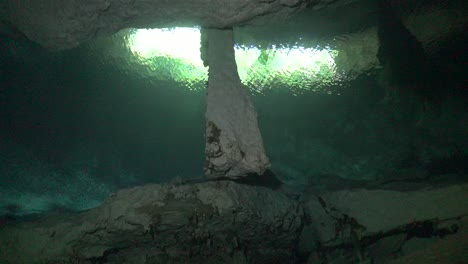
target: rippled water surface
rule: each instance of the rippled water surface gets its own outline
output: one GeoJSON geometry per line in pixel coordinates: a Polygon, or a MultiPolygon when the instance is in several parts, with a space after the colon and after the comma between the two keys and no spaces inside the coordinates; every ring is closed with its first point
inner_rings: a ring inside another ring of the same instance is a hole
{"type": "MultiPolygon", "coordinates": [[[[349,80],[347,65],[343,65],[341,69],[337,64],[343,56],[349,59],[346,51],[340,50],[335,43],[314,43],[298,38],[294,43],[259,45],[253,45],[235,44],[235,52],[239,75],[243,83],[254,93],[264,93],[274,89],[288,90],[295,95],[306,91],[323,92],[329,93],[338,92],[332,90],[334,85],[343,85],[344,81],[349,80]]],[[[103,61],[118,61],[117,66],[123,71],[131,72],[149,80],[169,80],[179,82],[188,90],[199,91],[204,89],[208,76],[208,68],[203,66],[200,56],[200,28],[168,28],[166,29],[135,29],[122,31],[112,38],[112,47],[100,47],[98,42],[90,44],[90,48],[99,49],[103,61]]],[[[376,46],[370,46],[374,49],[369,52],[375,52],[376,46]]]]}

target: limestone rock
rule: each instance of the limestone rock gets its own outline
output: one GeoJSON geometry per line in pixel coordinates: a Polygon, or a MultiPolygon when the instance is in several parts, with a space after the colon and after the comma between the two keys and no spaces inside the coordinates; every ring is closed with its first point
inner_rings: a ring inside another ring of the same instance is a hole
{"type": "MultiPolygon", "coordinates": [[[[317,194],[309,193],[302,200],[308,221],[303,228],[299,243],[302,251],[319,251],[324,258],[330,263],[346,259],[346,263],[362,262],[371,259],[379,263],[402,256],[414,260],[418,254],[414,254],[409,248],[414,247],[409,244],[416,238],[426,239],[434,244],[438,244],[437,240],[444,238],[445,242],[439,242],[447,247],[455,242],[449,242],[452,235],[456,241],[460,238],[459,231],[466,228],[466,218],[468,214],[468,183],[446,187],[431,189],[409,191],[350,189],[317,194]],[[310,234],[315,235],[314,239],[310,238],[310,234]]],[[[453,258],[458,259],[468,255],[468,251],[456,245],[453,249],[456,254],[453,258]]],[[[446,256],[440,249],[438,254],[446,256]]],[[[312,254],[311,258],[317,258],[317,254],[312,254]]],[[[417,252],[426,252],[422,249],[417,252]]],[[[414,263],[426,263],[424,262],[410,262],[414,263]]]]}
{"type": "Polygon", "coordinates": [[[209,1],[205,0],[183,1],[142,0],[26,0],[20,1],[9,0],[0,2],[0,24],[6,23],[12,25],[32,40],[50,49],[66,49],[74,47],[87,40],[94,37],[113,34],[122,29],[132,27],[140,28],[155,27],[188,26],[201,26],[221,28],[249,24],[258,17],[274,20],[286,18],[292,13],[304,7],[310,1],[304,0],[273,0],[269,1],[261,0],[239,0],[209,1]]]}
{"type": "Polygon", "coordinates": [[[124,190],[115,194],[100,207],[74,215],[49,215],[35,221],[8,225],[0,230],[0,263],[56,263],[73,260],[83,263],[100,260],[110,263],[189,263],[200,263],[242,263],[246,260],[250,263],[266,263],[272,259],[289,259],[293,253],[292,249],[301,226],[302,212],[296,203],[283,194],[266,188],[242,185],[230,182],[213,182],[201,184],[176,186],[151,185],[124,190]]]}
{"type": "Polygon", "coordinates": [[[206,119],[207,124],[205,152],[206,156],[205,171],[208,176],[240,177],[250,174],[263,174],[270,164],[265,152],[257,120],[257,114],[253,105],[246,87],[242,84],[238,74],[234,51],[233,29],[203,29],[206,36],[206,57],[205,61],[209,66],[209,74],[206,119]]]}
{"type": "Polygon", "coordinates": [[[452,186],[447,188],[425,190],[409,192],[405,192],[382,190],[355,190],[334,192],[321,196],[327,205],[355,219],[358,223],[366,228],[365,234],[370,234],[378,232],[387,231],[398,226],[417,221],[440,218],[450,218],[466,214],[468,214],[468,184],[452,186]]]}
{"type": "Polygon", "coordinates": [[[238,184],[231,181],[217,181],[183,185],[150,185],[123,190],[110,197],[102,206],[76,214],[52,214],[33,220],[2,223],[0,230],[0,263],[104,263],[111,264],[124,263],[135,264],[166,263],[306,263],[309,257],[309,263],[397,263],[460,263],[468,254],[466,241],[468,210],[465,203],[468,192],[468,184],[431,189],[405,192],[382,190],[371,191],[363,189],[334,191],[318,196],[308,193],[298,201],[287,196],[284,192],[263,187],[238,184]]]}

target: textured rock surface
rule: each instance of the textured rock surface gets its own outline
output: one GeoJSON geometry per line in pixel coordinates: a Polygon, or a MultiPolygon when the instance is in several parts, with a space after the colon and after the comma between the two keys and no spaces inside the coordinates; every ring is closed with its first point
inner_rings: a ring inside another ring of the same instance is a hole
{"type": "Polygon", "coordinates": [[[411,192],[404,192],[381,190],[369,190],[341,191],[323,195],[322,198],[328,206],[355,219],[361,225],[365,227],[364,235],[387,231],[414,221],[419,221],[432,219],[436,219],[443,215],[446,218],[451,218],[462,215],[468,214],[468,185],[461,185],[440,189],[411,192]]]}
{"type": "Polygon", "coordinates": [[[251,23],[257,17],[274,20],[286,17],[297,10],[305,6],[308,1],[304,0],[261,0],[209,1],[205,0],[187,1],[135,0],[28,0],[21,1],[9,0],[0,2],[0,20],[13,25],[26,35],[30,39],[46,47],[54,49],[64,49],[73,47],[86,40],[97,36],[112,34],[123,28],[134,27],[140,28],[149,27],[194,26],[194,25],[220,28],[251,23]]]}
{"type": "Polygon", "coordinates": [[[460,231],[456,234],[441,239],[437,239],[432,244],[414,252],[410,252],[405,256],[401,258],[390,261],[387,263],[396,264],[428,264],[451,263],[466,263],[468,259],[468,219],[466,216],[461,223],[460,231]]]}
{"type": "Polygon", "coordinates": [[[206,156],[205,171],[208,176],[215,176],[238,177],[253,173],[261,174],[269,167],[269,162],[266,156],[257,120],[257,115],[247,90],[241,82],[237,70],[234,51],[234,39],[232,29],[223,30],[215,29],[204,29],[206,56],[205,61],[209,66],[209,74],[206,119],[207,124],[205,152],[206,156]]]}
{"type": "Polygon", "coordinates": [[[123,190],[114,195],[100,207],[74,215],[51,215],[32,221],[16,222],[0,226],[0,263],[91,263],[246,263],[304,263],[309,259],[309,263],[367,263],[386,263],[390,260],[400,263],[438,263],[437,260],[454,261],[465,259],[468,253],[466,243],[468,209],[467,204],[468,184],[429,190],[406,192],[378,190],[372,191],[360,189],[322,193],[319,198],[311,193],[304,195],[299,202],[290,198],[281,191],[224,181],[189,185],[172,186],[152,185],[123,190]]]}
{"type": "Polygon", "coordinates": [[[76,215],[52,215],[34,222],[21,223],[3,228],[0,232],[0,263],[37,263],[41,260],[56,263],[60,261],[79,260],[84,262],[99,259],[107,263],[187,263],[189,258],[191,263],[203,260],[207,263],[267,263],[272,259],[282,259],[286,261],[291,257],[298,233],[301,227],[302,211],[298,204],[281,193],[266,188],[241,185],[230,182],[218,182],[174,187],[174,186],[149,185],[120,191],[99,207],[76,215]]]}
{"type": "MultiPolygon", "coordinates": [[[[438,240],[447,237],[447,239],[438,243],[448,246],[453,242],[449,239],[453,234],[458,233],[454,240],[459,240],[459,230],[466,229],[466,219],[468,215],[468,184],[436,189],[402,192],[398,191],[357,189],[324,193],[316,196],[312,194],[304,198],[304,209],[309,220],[308,224],[304,226],[299,245],[302,252],[318,250],[329,260],[334,259],[340,263],[349,263],[366,259],[372,259],[379,263],[406,254],[410,255],[414,252],[402,252],[402,248],[411,238],[418,237],[430,240],[434,239],[438,240]]],[[[457,254],[454,258],[459,258],[464,254],[468,254],[468,250],[456,247],[452,250],[457,254]]],[[[417,254],[409,258],[415,259],[417,254]]]]}

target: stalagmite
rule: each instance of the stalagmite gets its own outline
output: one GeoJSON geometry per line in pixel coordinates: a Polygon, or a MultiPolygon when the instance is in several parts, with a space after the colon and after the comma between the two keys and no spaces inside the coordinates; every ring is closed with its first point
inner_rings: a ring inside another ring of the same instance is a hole
{"type": "Polygon", "coordinates": [[[270,165],[264,149],[262,137],[258,126],[257,115],[246,88],[241,82],[237,70],[234,51],[233,29],[202,29],[202,57],[209,68],[209,74],[206,119],[206,143],[205,152],[206,156],[205,169],[206,176],[215,177],[223,176],[235,178],[254,173],[262,174],[270,165]]]}

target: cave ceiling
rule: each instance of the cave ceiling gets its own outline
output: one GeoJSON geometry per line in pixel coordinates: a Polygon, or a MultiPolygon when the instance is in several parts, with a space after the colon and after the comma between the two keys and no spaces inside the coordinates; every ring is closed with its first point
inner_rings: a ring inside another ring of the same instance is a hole
{"type": "MultiPolygon", "coordinates": [[[[330,39],[343,35],[352,40],[354,34],[361,34],[356,38],[365,38],[364,34],[374,34],[372,28],[375,24],[376,11],[375,1],[367,0],[228,0],[219,1],[205,0],[181,1],[143,0],[27,0],[20,1],[8,0],[0,2],[0,33],[15,38],[24,37],[52,50],[61,50],[73,48],[86,41],[101,36],[108,36],[127,28],[158,28],[188,26],[196,26],[222,28],[235,26],[242,29],[237,38],[241,42],[259,42],[263,40],[285,42],[295,38],[311,36],[315,38],[330,39]]],[[[397,1],[393,0],[395,8],[411,31],[428,47],[436,49],[437,43],[441,43],[447,38],[462,32],[468,23],[468,20],[464,14],[463,1],[427,1],[415,0],[397,1]]]]}

